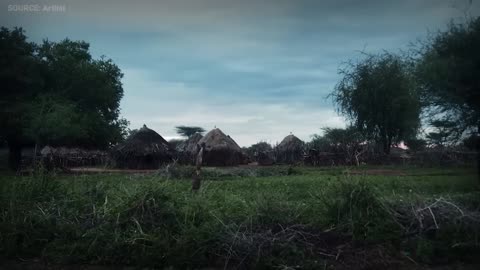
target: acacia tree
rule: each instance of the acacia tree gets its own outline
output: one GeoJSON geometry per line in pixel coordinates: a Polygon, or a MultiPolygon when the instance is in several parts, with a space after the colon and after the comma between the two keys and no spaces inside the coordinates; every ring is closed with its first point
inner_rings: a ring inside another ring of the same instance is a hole
{"type": "Polygon", "coordinates": [[[384,53],[376,55],[369,55],[361,61],[348,63],[346,67],[339,71],[343,77],[335,87],[330,96],[336,104],[339,112],[348,118],[353,126],[359,130],[368,140],[373,140],[381,144],[385,154],[389,154],[391,146],[415,135],[420,125],[420,104],[411,69],[411,64],[400,57],[389,53],[384,53]]]}
{"type": "Polygon", "coordinates": [[[203,127],[191,126],[176,126],[176,133],[180,135],[188,138],[195,134],[195,133],[199,133],[201,134],[205,132],[205,129],[201,128],[203,127]]]}

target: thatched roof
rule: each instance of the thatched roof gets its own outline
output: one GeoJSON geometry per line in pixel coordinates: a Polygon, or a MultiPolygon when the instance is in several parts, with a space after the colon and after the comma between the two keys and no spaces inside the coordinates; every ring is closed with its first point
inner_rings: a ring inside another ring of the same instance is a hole
{"type": "Polygon", "coordinates": [[[216,128],[206,134],[198,143],[200,144],[205,143],[205,150],[209,151],[214,150],[221,150],[228,149],[228,150],[241,152],[241,148],[239,146],[231,137],[224,134],[220,129],[216,128]]]}
{"type": "Polygon", "coordinates": [[[170,161],[172,156],[172,149],[165,139],[155,131],[147,128],[145,124],[142,128],[128,138],[122,143],[115,147],[112,152],[112,155],[117,167],[138,168],[138,169],[149,168],[156,168],[162,164],[170,161]]]}
{"type": "Polygon", "coordinates": [[[276,163],[283,163],[292,164],[300,162],[303,158],[304,142],[292,134],[290,134],[283,139],[279,145],[275,148],[276,156],[276,163]]]}
{"type": "Polygon", "coordinates": [[[287,136],[286,136],[277,147],[278,150],[281,151],[295,151],[299,149],[303,149],[304,145],[304,142],[292,134],[291,134],[287,136]]]}
{"type": "Polygon", "coordinates": [[[244,163],[245,157],[239,145],[229,136],[225,134],[219,129],[215,128],[206,134],[198,143],[200,145],[205,144],[204,155],[203,161],[205,165],[220,166],[236,165],[244,163]]]}
{"type": "Polygon", "coordinates": [[[169,145],[167,141],[163,137],[153,130],[144,125],[143,127],[126,139],[126,141],[116,147],[115,150],[119,152],[144,155],[150,153],[167,152],[171,150],[169,145]]]}

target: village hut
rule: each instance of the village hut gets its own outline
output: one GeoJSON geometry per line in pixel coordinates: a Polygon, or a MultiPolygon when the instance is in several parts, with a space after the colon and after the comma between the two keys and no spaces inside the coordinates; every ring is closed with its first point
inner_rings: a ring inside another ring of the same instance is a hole
{"type": "Polygon", "coordinates": [[[200,141],[199,139],[198,145],[204,145],[203,164],[207,166],[233,166],[245,163],[246,162],[246,158],[240,147],[229,135],[225,135],[220,129],[216,128],[208,132],[200,141]]]}
{"type": "Polygon", "coordinates": [[[143,127],[126,139],[126,141],[120,144],[113,149],[111,153],[114,164],[116,168],[141,169],[158,169],[162,164],[169,163],[172,159],[173,152],[168,142],[163,137],[153,130],[148,128],[144,125],[143,127]]]}
{"type": "Polygon", "coordinates": [[[292,134],[286,136],[276,148],[275,150],[276,154],[276,163],[293,164],[298,163],[303,160],[304,150],[304,142],[292,134]]]}
{"type": "Polygon", "coordinates": [[[192,164],[193,166],[195,159],[195,155],[197,154],[198,150],[198,145],[199,141],[204,137],[199,133],[196,133],[192,135],[186,140],[180,144],[176,148],[178,160],[183,164],[192,164]]]}

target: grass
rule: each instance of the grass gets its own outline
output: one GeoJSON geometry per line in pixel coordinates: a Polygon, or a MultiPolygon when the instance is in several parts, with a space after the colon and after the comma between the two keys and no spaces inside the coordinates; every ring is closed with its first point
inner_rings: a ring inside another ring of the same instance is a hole
{"type": "Polygon", "coordinates": [[[257,168],[207,169],[202,187],[198,194],[191,194],[189,177],[191,168],[187,167],[168,174],[160,173],[145,175],[102,174],[94,175],[64,175],[0,176],[0,252],[4,259],[28,259],[39,258],[49,263],[59,264],[136,265],[146,267],[184,269],[206,267],[224,268],[291,269],[295,268],[310,269],[366,267],[382,269],[389,265],[432,265],[446,261],[478,262],[473,253],[479,250],[479,226],[480,193],[475,170],[466,168],[426,168],[403,167],[361,168],[361,174],[349,174],[358,168],[293,168],[283,167],[257,168]],[[367,175],[372,169],[400,170],[403,175],[367,175]]]}

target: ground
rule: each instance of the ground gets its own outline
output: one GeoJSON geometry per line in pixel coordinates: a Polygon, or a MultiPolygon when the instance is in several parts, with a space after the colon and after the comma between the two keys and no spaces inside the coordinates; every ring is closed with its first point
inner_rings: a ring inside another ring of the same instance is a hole
{"type": "Polygon", "coordinates": [[[61,269],[66,266],[78,269],[108,269],[119,265],[179,269],[191,268],[234,269],[262,268],[266,269],[472,269],[479,261],[473,254],[479,251],[480,219],[480,191],[475,168],[417,168],[409,166],[383,167],[333,167],[323,168],[279,167],[204,168],[204,183],[199,193],[193,194],[190,190],[191,167],[178,167],[174,169],[123,174],[118,172],[102,173],[48,175],[37,173],[27,176],[16,176],[5,173],[0,177],[1,187],[0,253],[6,266],[25,265],[21,269],[47,264],[52,269],[61,269]]]}

